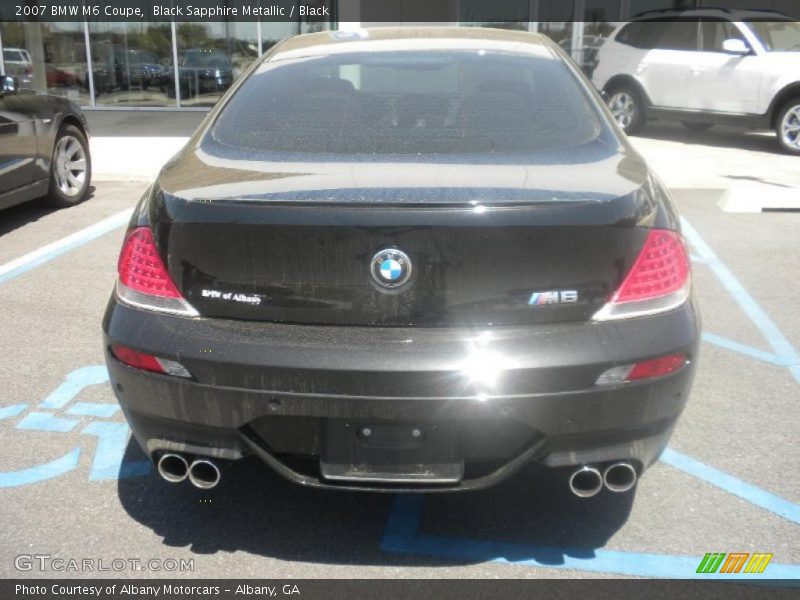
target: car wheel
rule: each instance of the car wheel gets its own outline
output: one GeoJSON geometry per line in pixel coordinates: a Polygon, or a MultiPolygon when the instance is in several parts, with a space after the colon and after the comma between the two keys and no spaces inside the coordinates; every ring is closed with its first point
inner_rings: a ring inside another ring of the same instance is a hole
{"type": "Polygon", "coordinates": [[[704,131],[708,130],[715,125],[712,123],[703,122],[681,121],[682,125],[688,129],[695,131],[704,131]]]}
{"type": "Polygon", "coordinates": [[[644,125],[646,121],[645,106],[641,95],[637,89],[629,85],[622,85],[612,88],[608,93],[608,105],[616,121],[626,134],[633,134],[640,130],[644,125]]]}
{"type": "Polygon", "coordinates": [[[88,143],[84,135],[76,126],[66,125],[60,129],[55,142],[50,168],[50,185],[47,200],[49,204],[59,207],[66,207],[75,205],[84,200],[88,192],[91,176],[91,161],[88,143]]]}
{"type": "Polygon", "coordinates": [[[793,154],[800,154],[800,97],[792,99],[783,107],[778,116],[776,123],[776,132],[778,140],[782,148],[786,151],[793,154]]]}

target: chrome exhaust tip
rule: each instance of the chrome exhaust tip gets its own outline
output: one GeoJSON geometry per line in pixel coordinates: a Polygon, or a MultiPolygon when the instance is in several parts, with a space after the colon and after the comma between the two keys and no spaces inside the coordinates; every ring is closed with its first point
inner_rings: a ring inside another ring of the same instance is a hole
{"type": "Polygon", "coordinates": [[[623,462],[619,462],[611,465],[604,470],[603,479],[606,488],[613,492],[619,493],[626,492],[634,487],[638,478],[637,472],[631,464],[623,462]]]}
{"type": "Polygon", "coordinates": [[[594,496],[600,492],[603,486],[603,477],[598,469],[588,466],[584,466],[572,474],[569,479],[569,486],[572,493],[581,498],[589,498],[594,496]]]}
{"type": "Polygon", "coordinates": [[[188,475],[190,482],[196,487],[200,489],[210,489],[215,487],[219,482],[221,477],[221,473],[219,469],[212,461],[204,459],[199,459],[192,462],[188,475]]]}
{"type": "Polygon", "coordinates": [[[162,455],[158,461],[157,468],[159,475],[165,480],[171,483],[179,483],[186,479],[188,474],[189,468],[188,464],[185,458],[177,454],[166,453],[162,455]]]}

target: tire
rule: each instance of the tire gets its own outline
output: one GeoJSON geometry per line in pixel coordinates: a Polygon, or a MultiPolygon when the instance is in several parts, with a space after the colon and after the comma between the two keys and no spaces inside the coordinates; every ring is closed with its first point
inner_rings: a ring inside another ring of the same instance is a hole
{"type": "Polygon", "coordinates": [[[91,178],[91,160],[88,143],[82,131],[73,125],[63,125],[56,136],[50,167],[50,181],[49,192],[46,200],[49,205],[57,207],[67,207],[77,205],[85,199],[89,190],[91,178]]]}
{"type": "Polygon", "coordinates": [[[712,123],[703,122],[681,121],[682,125],[689,130],[701,132],[711,129],[715,125],[712,123]]]}
{"type": "Polygon", "coordinates": [[[647,119],[645,102],[639,90],[632,85],[622,83],[607,90],[608,98],[608,105],[617,123],[626,134],[631,135],[641,130],[647,119]]]}
{"type": "Polygon", "coordinates": [[[781,109],[776,120],[775,130],[778,141],[782,149],[789,154],[800,155],[800,96],[789,100],[781,109]]]}

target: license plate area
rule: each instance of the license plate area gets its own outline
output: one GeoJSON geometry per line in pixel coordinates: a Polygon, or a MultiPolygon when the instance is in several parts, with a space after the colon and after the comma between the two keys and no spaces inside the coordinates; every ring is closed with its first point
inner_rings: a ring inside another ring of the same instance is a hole
{"type": "Polygon", "coordinates": [[[394,483],[457,483],[463,478],[464,464],[457,447],[456,430],[450,423],[414,423],[358,422],[330,419],[323,420],[322,448],[320,463],[320,472],[325,479],[337,481],[360,481],[394,483]]]}

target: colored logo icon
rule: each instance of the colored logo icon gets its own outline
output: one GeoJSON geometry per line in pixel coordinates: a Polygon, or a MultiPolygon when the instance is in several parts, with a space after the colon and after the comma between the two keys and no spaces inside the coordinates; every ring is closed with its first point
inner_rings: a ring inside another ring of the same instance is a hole
{"type": "Polygon", "coordinates": [[[696,571],[697,573],[712,574],[716,573],[723,574],[758,574],[763,573],[773,556],[773,553],[706,553],[696,571]]]}
{"type": "Polygon", "coordinates": [[[373,280],[380,286],[387,289],[395,289],[400,287],[409,281],[412,273],[412,264],[407,254],[399,249],[393,248],[378,251],[373,257],[370,264],[370,269],[373,280]]]}

